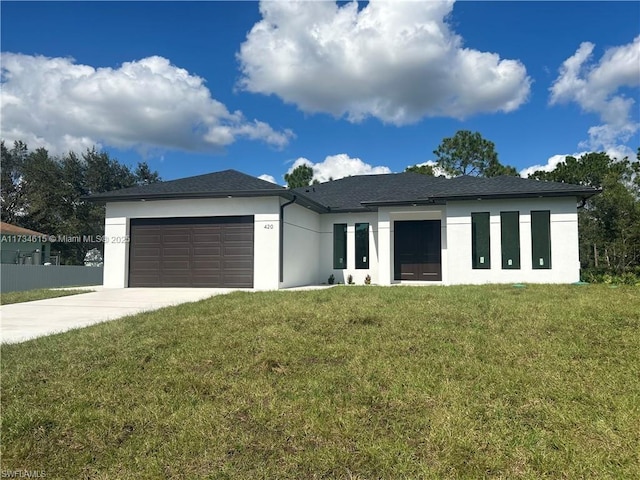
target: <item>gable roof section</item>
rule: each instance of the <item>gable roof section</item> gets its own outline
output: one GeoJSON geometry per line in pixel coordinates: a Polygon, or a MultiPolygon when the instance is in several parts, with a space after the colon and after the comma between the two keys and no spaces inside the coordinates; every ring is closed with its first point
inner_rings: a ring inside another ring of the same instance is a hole
{"type": "Polygon", "coordinates": [[[294,190],[324,205],[332,212],[364,211],[387,205],[436,204],[448,201],[461,200],[573,196],[584,198],[597,194],[600,190],[590,187],[554,182],[547,182],[508,176],[484,178],[465,176],[453,178],[433,177],[411,172],[404,173],[356,176],[296,189],[294,190]]]}

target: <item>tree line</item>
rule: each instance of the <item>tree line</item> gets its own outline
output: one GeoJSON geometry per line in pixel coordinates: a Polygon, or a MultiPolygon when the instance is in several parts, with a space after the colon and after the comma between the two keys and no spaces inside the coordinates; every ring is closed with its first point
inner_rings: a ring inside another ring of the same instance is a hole
{"type": "MultiPolygon", "coordinates": [[[[106,152],[91,148],[79,155],[73,152],[60,156],[51,156],[46,148],[30,150],[24,142],[16,141],[10,148],[1,140],[1,170],[0,187],[1,207],[0,216],[3,221],[50,235],[89,237],[95,239],[104,234],[105,206],[83,200],[84,196],[160,181],[158,172],[152,171],[146,162],[140,162],[134,170],[113,158],[106,152]]],[[[62,264],[82,265],[87,251],[96,248],[103,250],[103,244],[96,242],[53,242],[51,249],[60,253],[62,264]]]]}

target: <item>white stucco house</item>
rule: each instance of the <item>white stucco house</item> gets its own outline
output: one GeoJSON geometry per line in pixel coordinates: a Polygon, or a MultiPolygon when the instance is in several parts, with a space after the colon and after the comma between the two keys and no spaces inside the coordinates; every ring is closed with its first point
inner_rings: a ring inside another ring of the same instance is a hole
{"type": "Polygon", "coordinates": [[[480,178],[473,177],[443,178],[410,173],[356,176],[291,190],[233,170],[219,172],[94,195],[90,200],[106,203],[104,266],[104,287],[242,287],[266,290],[325,283],[332,273],[337,282],[345,282],[351,274],[355,283],[362,284],[369,275],[373,284],[388,285],[396,283],[457,284],[510,283],[571,283],[579,280],[579,263],[577,203],[599,192],[591,187],[510,177],[480,178]]]}

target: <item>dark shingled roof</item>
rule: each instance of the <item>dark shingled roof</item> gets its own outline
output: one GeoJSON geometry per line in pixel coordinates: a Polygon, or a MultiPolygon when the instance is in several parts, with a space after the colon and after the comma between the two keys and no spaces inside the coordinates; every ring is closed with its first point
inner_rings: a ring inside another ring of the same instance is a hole
{"type": "Polygon", "coordinates": [[[296,189],[294,191],[302,194],[329,208],[331,212],[342,211],[355,211],[369,209],[385,205],[444,203],[448,200],[543,197],[556,196],[572,196],[587,198],[599,192],[596,188],[553,182],[546,182],[510,176],[484,178],[464,176],[454,178],[434,177],[410,172],[404,173],[356,176],[296,189]]]}
{"type": "Polygon", "coordinates": [[[87,198],[92,201],[105,202],[150,199],[202,198],[278,196],[291,200],[295,195],[298,203],[319,212],[330,212],[371,210],[384,205],[421,204],[443,203],[454,200],[478,199],[574,196],[585,199],[600,191],[591,187],[554,182],[547,182],[508,176],[482,178],[465,176],[453,178],[435,177],[410,172],[393,174],[353,176],[293,190],[232,170],[219,172],[97,194],[87,198]]]}

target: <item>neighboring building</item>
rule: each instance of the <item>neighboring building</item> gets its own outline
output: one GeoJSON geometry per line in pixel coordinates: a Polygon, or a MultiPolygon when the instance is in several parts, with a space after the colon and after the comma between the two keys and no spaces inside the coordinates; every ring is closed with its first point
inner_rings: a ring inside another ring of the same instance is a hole
{"type": "Polygon", "coordinates": [[[4,222],[0,222],[0,263],[5,264],[19,264],[40,265],[49,260],[50,254],[50,244],[48,241],[48,235],[4,222]]]}
{"type": "Polygon", "coordinates": [[[533,283],[569,283],[579,281],[579,263],[577,202],[599,192],[590,187],[509,177],[482,178],[460,177],[451,179],[408,173],[356,176],[292,190],[231,170],[104,193],[89,198],[94,201],[106,203],[104,287],[163,286],[239,287],[268,290],[326,282],[331,273],[341,283],[350,275],[360,285],[369,274],[373,283],[387,285],[395,283],[468,284],[528,282],[533,283]]]}

